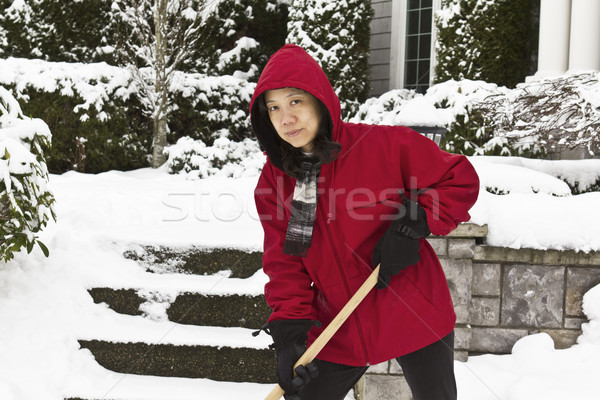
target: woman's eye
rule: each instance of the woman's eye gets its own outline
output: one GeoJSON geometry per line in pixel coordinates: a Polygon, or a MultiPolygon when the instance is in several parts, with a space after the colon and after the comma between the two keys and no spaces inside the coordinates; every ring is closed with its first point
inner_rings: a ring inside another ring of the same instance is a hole
{"type": "Polygon", "coordinates": [[[293,105],[301,103],[301,100],[299,99],[295,99],[291,101],[292,106],[293,105]]]}
{"type": "Polygon", "coordinates": [[[278,107],[276,106],[272,106],[268,108],[268,110],[269,112],[276,111],[278,107]]]}

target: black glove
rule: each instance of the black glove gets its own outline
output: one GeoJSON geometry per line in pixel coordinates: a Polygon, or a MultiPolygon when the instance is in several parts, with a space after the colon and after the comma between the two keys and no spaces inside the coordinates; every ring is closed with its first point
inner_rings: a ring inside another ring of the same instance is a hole
{"type": "Polygon", "coordinates": [[[376,285],[377,289],[382,289],[388,286],[391,276],[395,275],[408,266],[416,264],[420,259],[419,253],[420,245],[420,238],[428,236],[430,234],[425,211],[419,204],[403,196],[403,208],[400,213],[377,243],[372,256],[372,262],[374,267],[381,263],[378,281],[376,285]]]}
{"type": "Polygon", "coordinates": [[[275,349],[277,358],[277,375],[278,383],[285,392],[284,398],[287,400],[299,400],[299,393],[310,381],[318,376],[318,369],[315,364],[311,362],[305,366],[298,366],[295,370],[297,377],[293,376],[293,368],[295,364],[305,351],[306,347],[307,334],[313,325],[313,321],[304,319],[302,320],[279,320],[268,322],[268,331],[271,335],[274,342],[272,346],[275,349]]]}

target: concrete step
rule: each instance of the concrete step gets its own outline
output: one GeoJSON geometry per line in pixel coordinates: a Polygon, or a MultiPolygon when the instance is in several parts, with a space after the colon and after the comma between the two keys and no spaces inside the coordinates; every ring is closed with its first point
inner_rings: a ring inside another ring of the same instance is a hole
{"type": "MultiPolygon", "coordinates": [[[[228,295],[208,295],[196,293],[180,293],[166,311],[169,320],[177,323],[194,325],[232,327],[259,328],[265,323],[271,312],[265,301],[264,296],[228,295]]],[[[136,289],[93,288],[88,291],[96,303],[105,303],[116,312],[129,315],[144,315],[140,307],[146,300],[136,289]]]]}
{"type": "Polygon", "coordinates": [[[132,245],[132,249],[125,251],[124,257],[135,261],[145,267],[148,271],[158,273],[179,273],[203,275],[210,275],[224,271],[231,271],[231,278],[247,278],[251,276],[262,267],[262,252],[250,252],[234,249],[208,249],[200,247],[193,247],[179,248],[163,246],[132,245]]]}
{"type": "Polygon", "coordinates": [[[131,343],[123,343],[98,340],[79,340],[81,347],[90,350],[99,364],[108,369],[119,373],[168,377],[205,378],[218,381],[239,382],[271,383],[276,382],[274,371],[275,360],[274,351],[267,349],[221,347],[209,346],[192,346],[165,344],[131,343]]]}
{"type": "MultiPolygon", "coordinates": [[[[101,374],[102,378],[91,383],[89,379],[95,375],[82,371],[70,377],[71,378],[64,388],[64,400],[202,400],[223,400],[242,399],[255,400],[264,399],[274,387],[272,383],[261,384],[254,383],[223,382],[204,379],[199,379],[149,376],[117,373],[101,374]]],[[[99,370],[103,370],[99,365],[99,370]]]]}

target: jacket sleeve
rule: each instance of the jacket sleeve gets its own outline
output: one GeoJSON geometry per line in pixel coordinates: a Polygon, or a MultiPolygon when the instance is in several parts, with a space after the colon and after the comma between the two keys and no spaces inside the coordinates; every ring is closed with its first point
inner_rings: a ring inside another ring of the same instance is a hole
{"type": "Polygon", "coordinates": [[[427,220],[431,233],[435,235],[446,235],[456,228],[459,223],[470,220],[469,210],[477,200],[479,189],[479,178],[474,168],[465,156],[448,153],[440,149],[433,141],[406,127],[399,149],[402,178],[404,185],[427,212],[427,220]]]}
{"type": "Polygon", "coordinates": [[[287,319],[305,319],[316,320],[313,304],[314,292],[311,285],[312,281],[308,274],[300,257],[283,254],[283,249],[287,228],[288,220],[280,194],[275,189],[274,179],[270,182],[269,176],[274,177],[264,168],[254,194],[257,211],[264,230],[263,270],[269,278],[264,290],[266,301],[272,311],[268,321],[287,319]]]}

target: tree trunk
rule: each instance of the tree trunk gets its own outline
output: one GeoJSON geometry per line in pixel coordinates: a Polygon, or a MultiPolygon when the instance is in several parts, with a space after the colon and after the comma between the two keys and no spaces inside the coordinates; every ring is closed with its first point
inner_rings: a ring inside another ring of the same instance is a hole
{"type": "Polygon", "coordinates": [[[153,143],[153,151],[152,168],[158,168],[166,162],[166,157],[163,153],[165,147],[167,143],[167,129],[168,89],[166,81],[166,68],[167,44],[165,36],[164,38],[167,18],[166,13],[167,0],[155,0],[155,12],[154,16],[155,32],[155,48],[156,54],[155,77],[155,89],[158,100],[154,110],[153,143]]]}
{"type": "Polygon", "coordinates": [[[154,123],[153,130],[153,147],[152,168],[157,168],[163,165],[166,161],[166,157],[163,153],[164,149],[167,144],[167,117],[165,113],[161,113],[160,115],[155,116],[153,123],[154,123]]]}

